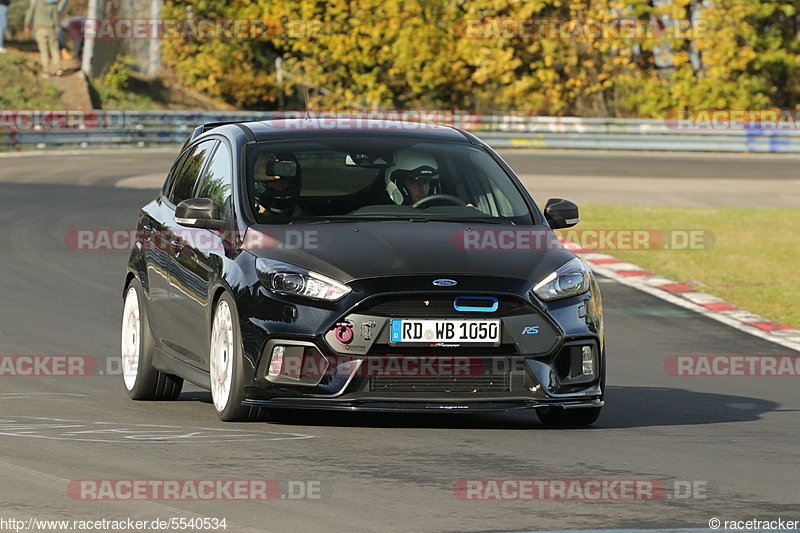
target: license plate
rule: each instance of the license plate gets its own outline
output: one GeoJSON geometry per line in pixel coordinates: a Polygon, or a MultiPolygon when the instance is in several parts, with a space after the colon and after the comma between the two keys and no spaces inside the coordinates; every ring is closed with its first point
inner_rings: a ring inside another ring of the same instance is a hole
{"type": "Polygon", "coordinates": [[[499,347],[501,339],[501,321],[492,319],[480,320],[452,319],[430,320],[400,319],[392,319],[390,330],[390,344],[414,343],[419,344],[439,343],[470,344],[485,344],[499,347]]]}

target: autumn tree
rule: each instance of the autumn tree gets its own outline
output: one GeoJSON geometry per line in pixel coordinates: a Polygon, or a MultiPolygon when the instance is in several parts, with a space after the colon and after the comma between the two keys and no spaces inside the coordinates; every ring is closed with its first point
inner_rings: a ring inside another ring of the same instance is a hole
{"type": "Polygon", "coordinates": [[[251,40],[164,40],[164,58],[186,83],[245,108],[275,109],[283,99],[287,107],[299,106],[303,87],[309,87],[315,109],[425,108],[588,116],[662,116],[674,109],[794,107],[800,95],[800,22],[795,0],[488,0],[333,0],[326,2],[310,0],[201,0],[191,3],[168,2],[163,17],[264,20],[274,30],[251,40]]]}

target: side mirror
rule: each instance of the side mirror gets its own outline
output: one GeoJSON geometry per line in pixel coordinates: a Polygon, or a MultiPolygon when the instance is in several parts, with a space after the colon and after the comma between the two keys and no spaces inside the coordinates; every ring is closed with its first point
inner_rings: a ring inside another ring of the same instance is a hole
{"type": "Polygon", "coordinates": [[[219,210],[212,200],[207,198],[194,198],[182,201],[176,208],[175,217],[176,223],[182,226],[218,230],[223,229],[225,225],[223,221],[219,219],[219,210]]]}
{"type": "Polygon", "coordinates": [[[556,198],[552,198],[547,201],[544,212],[545,217],[552,229],[560,229],[575,226],[580,220],[578,206],[572,202],[562,199],[556,198]]]}

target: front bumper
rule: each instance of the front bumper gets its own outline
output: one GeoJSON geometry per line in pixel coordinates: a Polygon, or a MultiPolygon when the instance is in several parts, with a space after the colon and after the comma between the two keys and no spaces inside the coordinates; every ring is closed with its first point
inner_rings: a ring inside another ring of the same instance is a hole
{"type": "MultiPolygon", "coordinates": [[[[579,408],[603,406],[603,354],[598,352],[590,375],[574,375],[581,362],[571,365],[577,347],[596,346],[591,338],[564,343],[555,355],[539,357],[521,356],[487,356],[479,357],[466,355],[406,356],[328,356],[307,354],[313,345],[297,345],[298,363],[292,365],[292,376],[270,375],[269,358],[264,357],[258,370],[259,382],[246,388],[247,404],[276,408],[293,408],[407,412],[466,411],[504,411],[512,409],[547,407],[579,408]]],[[[267,346],[272,347],[283,341],[271,341],[267,346]]]]}
{"type": "MultiPolygon", "coordinates": [[[[528,300],[521,288],[498,287],[492,292],[463,291],[428,293],[379,293],[337,313],[332,309],[326,320],[317,312],[312,322],[316,322],[315,335],[301,335],[291,319],[281,323],[249,320],[253,339],[262,339],[252,353],[252,381],[245,387],[246,405],[274,408],[401,412],[467,412],[556,407],[571,409],[603,406],[605,359],[602,326],[602,309],[596,287],[588,293],[549,304],[528,300]],[[398,345],[389,338],[392,319],[434,318],[501,319],[503,338],[492,346],[470,345],[398,345]],[[464,312],[453,308],[454,298],[499,294],[496,310],[489,312],[464,312]],[[278,346],[283,359],[278,372],[272,364],[278,346]],[[590,346],[591,362],[586,365],[582,354],[590,346]],[[343,326],[348,333],[337,336],[343,326]]],[[[299,316],[310,312],[310,308],[298,307],[299,316]]],[[[492,281],[483,279],[480,284],[485,288],[492,281]]]]}

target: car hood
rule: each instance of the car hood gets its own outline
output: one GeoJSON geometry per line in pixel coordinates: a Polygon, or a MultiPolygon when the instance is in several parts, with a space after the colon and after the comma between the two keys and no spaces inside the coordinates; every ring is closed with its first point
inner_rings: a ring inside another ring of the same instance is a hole
{"type": "Polygon", "coordinates": [[[257,256],[285,262],[306,268],[345,282],[362,279],[391,276],[430,275],[444,277],[462,275],[502,277],[538,281],[575,256],[565,249],[547,226],[515,226],[437,222],[379,221],[276,225],[254,225],[247,230],[243,248],[257,256]]]}

